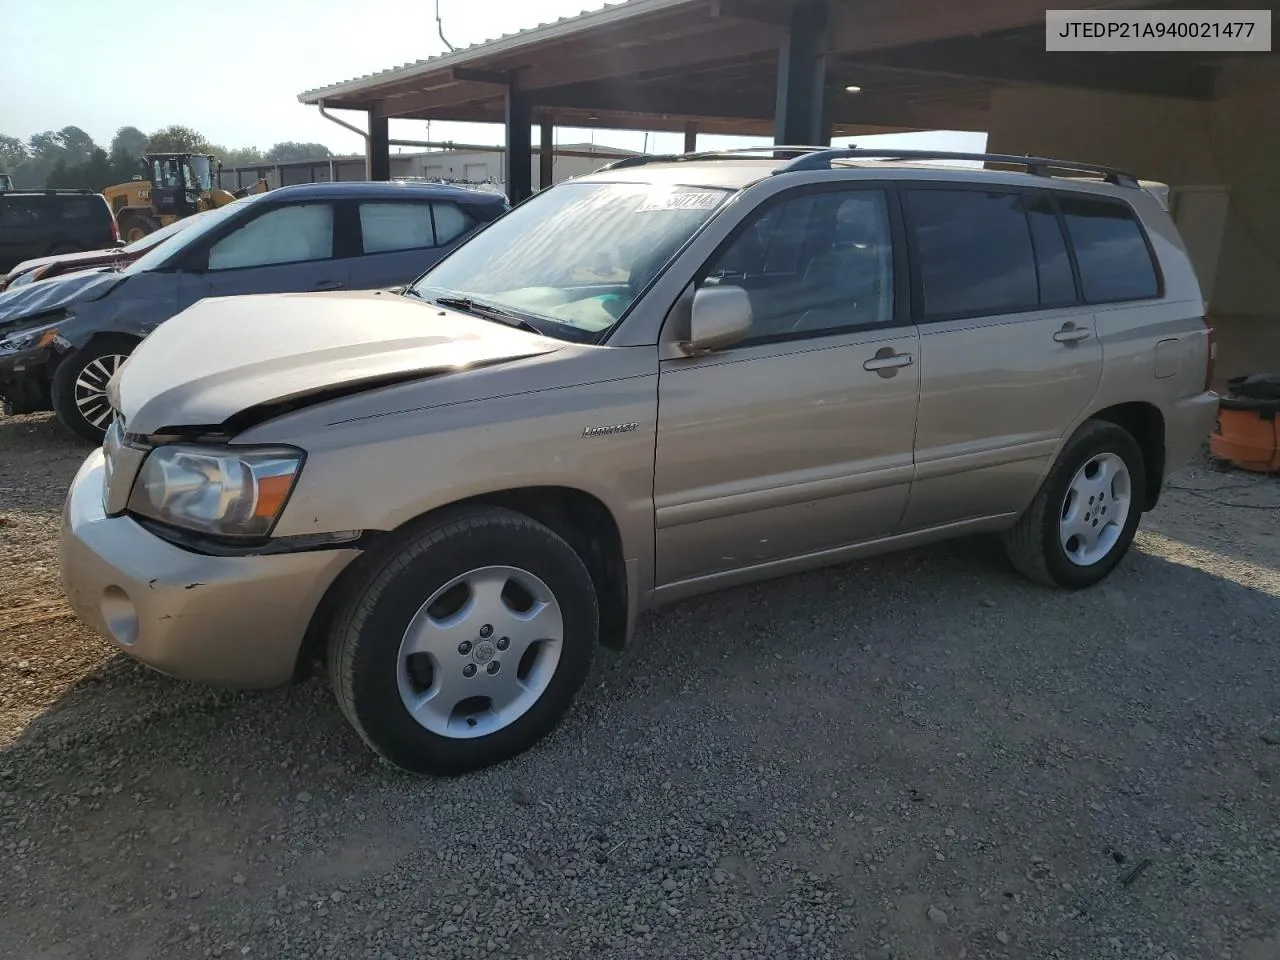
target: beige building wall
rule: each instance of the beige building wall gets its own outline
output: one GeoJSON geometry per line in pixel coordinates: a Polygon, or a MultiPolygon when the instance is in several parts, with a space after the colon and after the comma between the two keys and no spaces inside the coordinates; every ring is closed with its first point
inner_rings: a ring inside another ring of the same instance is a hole
{"type": "Polygon", "coordinates": [[[1220,340],[1220,377],[1264,369],[1280,370],[1280,185],[1276,182],[1280,151],[1280,68],[1268,62],[1245,63],[1229,67],[1221,77],[1214,101],[1200,102],[1047,87],[1006,88],[993,95],[988,144],[990,152],[1031,154],[1101,163],[1129,169],[1140,177],[1169,183],[1173,189],[1173,213],[1196,263],[1220,340]]]}

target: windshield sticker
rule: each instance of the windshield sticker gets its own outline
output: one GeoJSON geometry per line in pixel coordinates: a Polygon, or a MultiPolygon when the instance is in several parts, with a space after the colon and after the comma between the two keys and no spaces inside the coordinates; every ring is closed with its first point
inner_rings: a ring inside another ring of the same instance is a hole
{"type": "Polygon", "coordinates": [[[651,195],[637,208],[637,212],[644,212],[662,210],[706,210],[715,208],[723,199],[724,193],[715,191],[697,191],[699,192],[665,193],[651,195]]]}

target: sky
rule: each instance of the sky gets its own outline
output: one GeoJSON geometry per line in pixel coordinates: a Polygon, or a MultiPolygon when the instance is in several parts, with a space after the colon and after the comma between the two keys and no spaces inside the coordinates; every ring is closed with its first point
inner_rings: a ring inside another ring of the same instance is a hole
{"type": "MultiPolygon", "coordinates": [[[[76,124],[105,148],[118,127],[128,124],[149,132],[174,123],[196,128],[212,142],[231,148],[253,146],[264,150],[279,141],[321,142],[337,153],[363,153],[363,139],[320,117],[316,109],[296,102],[298,93],[436,55],[446,50],[437,32],[434,0],[273,0],[249,5],[225,3],[117,5],[95,0],[0,0],[0,133],[25,138],[37,132],[76,124]]],[[[438,0],[446,38],[457,48],[605,5],[599,0],[438,0]]],[[[588,142],[630,149],[680,150],[682,135],[595,130],[557,130],[557,143],[588,142]]],[[[942,133],[857,138],[860,145],[980,151],[986,135],[942,133]]],[[[501,143],[503,134],[498,125],[434,123],[432,140],[501,143]]],[[[392,138],[427,139],[423,121],[392,121],[392,138]]],[[[729,138],[702,137],[701,149],[733,145],[729,138]]],[[[341,112],[343,118],[362,126],[361,114],[341,112]]]]}

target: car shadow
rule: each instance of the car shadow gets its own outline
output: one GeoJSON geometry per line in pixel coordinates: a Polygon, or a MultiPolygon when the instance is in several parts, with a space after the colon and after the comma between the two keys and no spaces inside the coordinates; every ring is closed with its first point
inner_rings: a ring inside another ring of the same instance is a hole
{"type": "MultiPolygon", "coordinates": [[[[1272,814],[1268,781],[1277,759],[1270,742],[1280,658],[1273,636],[1280,593],[1274,583],[1248,584],[1194,556],[1171,559],[1138,547],[1103,585],[1071,594],[1040,588],[1013,574],[992,540],[974,538],[691,599],[645,617],[627,653],[600,652],[578,703],[564,724],[537,747],[506,764],[457,778],[416,778],[387,767],[353,733],[321,680],[267,693],[214,690],[164,678],[118,656],[80,680],[0,752],[3,788],[25,813],[19,834],[51,840],[27,869],[52,881],[72,874],[81,895],[109,901],[123,873],[153,901],[180,890],[183,915],[156,922],[165,934],[215,906],[195,899],[268,858],[287,864],[256,882],[265,898],[279,881],[361,888],[406,869],[447,907],[464,865],[413,863],[435,834],[474,836],[477,798],[526,813],[527,826],[496,821],[469,843],[478,864],[525,836],[557,885],[558,831],[571,823],[591,826],[606,861],[648,870],[636,831],[648,836],[658,821],[675,837],[714,843],[724,865],[780,860],[821,880],[806,882],[854,905],[864,858],[884,855],[852,818],[904,805],[962,835],[982,835],[990,853],[961,879],[929,855],[884,864],[884,878],[937,890],[1010,884],[1029,831],[1095,916],[1112,909],[1112,895],[1087,885],[1105,851],[1159,842],[1152,831],[1224,843],[1231,831],[1264,830],[1272,814]],[[1066,848],[1044,823],[1057,808],[1072,810],[1076,841],[1066,848]],[[790,840],[761,849],[758,837],[783,830],[790,840]],[[145,864],[169,861],[167,873],[149,878],[145,864]],[[1230,823],[1215,807],[1230,795],[1230,823]],[[93,854],[121,850],[103,863],[93,854]]],[[[1165,891],[1195,930],[1203,910],[1193,886],[1165,891]]],[[[94,916],[94,931],[126,930],[143,915],[94,916]]],[[[972,899],[964,909],[999,922],[998,906],[972,899]]]]}

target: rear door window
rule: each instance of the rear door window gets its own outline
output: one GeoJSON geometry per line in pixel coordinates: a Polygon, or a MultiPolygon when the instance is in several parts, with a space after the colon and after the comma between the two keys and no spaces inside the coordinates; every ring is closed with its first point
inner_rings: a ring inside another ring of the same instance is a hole
{"type": "Polygon", "coordinates": [[[925,318],[938,319],[1007,313],[1036,308],[1040,301],[1040,288],[1031,233],[1021,195],[1015,192],[938,189],[907,190],[907,218],[913,240],[921,312],[925,318]]]}
{"type": "Polygon", "coordinates": [[[1160,296],[1160,281],[1145,235],[1132,210],[1126,204],[1060,194],[1058,201],[1076,256],[1084,297],[1087,302],[1098,303],[1149,299],[1160,296]]]}
{"type": "Polygon", "coordinates": [[[436,243],[432,215],[432,205],[427,202],[368,202],[359,204],[359,214],[364,253],[369,254],[434,247],[436,243]]]}
{"type": "Polygon", "coordinates": [[[437,201],[432,203],[435,220],[436,241],[438,245],[445,245],[459,238],[471,228],[474,222],[470,216],[454,203],[437,201]]]}

